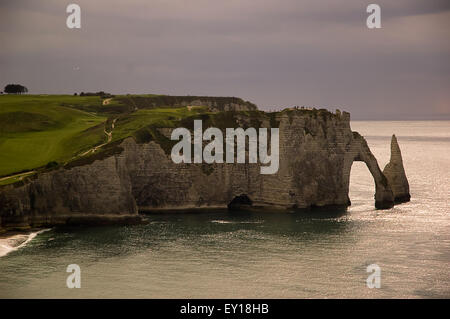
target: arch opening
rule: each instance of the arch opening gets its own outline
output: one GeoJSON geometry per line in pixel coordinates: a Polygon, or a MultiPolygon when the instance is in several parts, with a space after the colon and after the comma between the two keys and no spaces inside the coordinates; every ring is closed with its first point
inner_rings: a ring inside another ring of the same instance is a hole
{"type": "Polygon", "coordinates": [[[366,209],[369,208],[373,208],[374,195],[376,192],[376,183],[373,176],[365,162],[356,160],[352,164],[350,169],[349,190],[348,192],[349,196],[349,204],[351,204],[350,209],[354,210],[355,209],[362,208],[366,209]]]}
{"type": "Polygon", "coordinates": [[[234,197],[232,201],[228,204],[228,209],[233,210],[239,210],[249,208],[252,206],[253,202],[246,194],[241,194],[241,195],[234,197]]]}

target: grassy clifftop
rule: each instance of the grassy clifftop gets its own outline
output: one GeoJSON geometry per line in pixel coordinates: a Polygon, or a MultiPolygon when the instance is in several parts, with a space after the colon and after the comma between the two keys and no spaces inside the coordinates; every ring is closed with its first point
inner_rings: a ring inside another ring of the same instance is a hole
{"type": "Polygon", "coordinates": [[[103,124],[108,117],[98,114],[85,112],[75,108],[78,105],[100,103],[99,98],[93,97],[49,96],[13,96],[1,95],[0,100],[0,176],[2,176],[33,169],[43,166],[52,161],[65,161],[70,160],[71,156],[92,145],[100,143],[104,140],[103,124]],[[75,107],[62,106],[63,103],[69,103],[75,107]]]}
{"type": "Polygon", "coordinates": [[[194,119],[202,119],[205,126],[212,126],[221,128],[238,126],[238,117],[248,119],[248,126],[259,127],[262,120],[269,120],[272,127],[278,126],[277,114],[303,112],[315,116],[325,113],[332,114],[324,110],[311,111],[285,110],[281,112],[267,113],[257,110],[256,105],[234,97],[169,96],[161,95],[121,95],[112,97],[56,95],[0,95],[0,186],[18,181],[37,172],[64,165],[68,166],[81,165],[118,152],[117,147],[124,138],[132,137],[139,143],[147,142],[151,140],[156,141],[166,150],[172,145],[171,141],[161,134],[157,128],[180,127],[191,127],[194,119]]]}
{"type": "Polygon", "coordinates": [[[146,126],[171,127],[180,119],[202,113],[224,110],[234,105],[256,110],[256,106],[239,98],[226,97],[179,96],[149,95],[120,95],[112,97],[59,95],[0,95],[0,185],[15,182],[33,171],[64,164],[80,158],[92,156],[102,151],[108,144],[119,141],[129,136],[133,136],[138,140],[142,139],[146,126]]]}

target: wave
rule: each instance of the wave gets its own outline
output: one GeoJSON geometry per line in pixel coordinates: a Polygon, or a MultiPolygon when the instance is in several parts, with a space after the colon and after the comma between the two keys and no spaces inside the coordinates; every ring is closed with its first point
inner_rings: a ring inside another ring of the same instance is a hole
{"type": "Polygon", "coordinates": [[[0,257],[4,256],[11,252],[23,247],[26,245],[39,234],[51,230],[49,229],[45,229],[34,232],[27,234],[18,234],[5,238],[0,238],[0,257]]]}
{"type": "Polygon", "coordinates": [[[211,223],[228,224],[260,224],[264,222],[265,221],[235,221],[217,220],[212,220],[211,223]]]}

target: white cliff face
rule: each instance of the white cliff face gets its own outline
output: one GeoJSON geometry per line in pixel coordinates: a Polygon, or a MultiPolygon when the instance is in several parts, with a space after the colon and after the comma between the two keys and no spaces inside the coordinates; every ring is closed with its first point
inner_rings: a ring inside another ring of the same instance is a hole
{"type": "MultiPolygon", "coordinates": [[[[45,173],[21,186],[10,185],[0,189],[0,207],[1,227],[6,228],[46,225],[99,220],[112,222],[134,220],[139,211],[209,208],[226,208],[231,203],[233,208],[239,208],[240,199],[246,199],[241,203],[247,208],[280,210],[298,210],[324,207],[344,209],[350,204],[348,196],[351,164],[356,160],[365,162],[373,176],[376,184],[375,202],[376,208],[388,208],[394,205],[394,194],[389,181],[380,169],[364,138],[350,129],[348,113],[293,111],[277,113],[274,118],[262,112],[258,122],[260,127],[278,126],[280,134],[280,166],[278,172],[272,175],[260,175],[260,164],[174,164],[168,153],[155,141],[138,145],[131,137],[123,141],[116,152],[108,157],[80,166],[61,168],[55,171],[45,173]]],[[[256,119],[237,113],[235,120],[236,126],[248,127],[256,119]]],[[[172,129],[159,129],[162,135],[169,137],[172,129]]],[[[394,155],[396,166],[401,156],[399,152],[394,155]]]]}
{"type": "Polygon", "coordinates": [[[383,172],[387,179],[392,189],[394,195],[394,199],[396,203],[406,202],[410,200],[409,185],[404,168],[400,149],[395,135],[393,135],[391,141],[391,155],[389,163],[384,168],[383,172]]]}

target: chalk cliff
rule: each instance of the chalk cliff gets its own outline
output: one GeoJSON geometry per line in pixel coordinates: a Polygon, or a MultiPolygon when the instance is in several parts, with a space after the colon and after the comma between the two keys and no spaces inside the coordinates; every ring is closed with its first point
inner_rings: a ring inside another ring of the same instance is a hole
{"type": "Polygon", "coordinates": [[[394,196],[394,202],[399,203],[410,201],[409,184],[405,172],[403,165],[403,162],[400,149],[395,135],[393,135],[391,141],[391,155],[389,163],[384,167],[383,173],[386,177],[392,189],[394,196]]]}
{"type": "MultiPolygon", "coordinates": [[[[253,116],[245,112],[229,112],[224,127],[279,127],[280,140],[279,171],[272,175],[260,175],[260,164],[174,164],[166,147],[154,141],[142,142],[129,137],[115,146],[112,152],[89,163],[74,163],[25,181],[22,185],[10,185],[0,188],[0,224],[3,229],[72,223],[111,222],[133,222],[139,219],[138,211],[209,208],[239,208],[240,206],[272,210],[296,210],[322,208],[335,209],[345,209],[350,203],[348,195],[351,165],[355,161],[364,161],[375,180],[375,207],[380,208],[391,208],[396,199],[406,199],[405,194],[409,193],[397,142],[393,137],[392,156],[384,174],[380,169],[364,138],[350,129],[350,116],[347,112],[333,114],[325,110],[286,110],[278,113],[267,113],[256,111],[253,116]]],[[[171,128],[159,128],[160,135],[170,137],[171,128]]]]}

